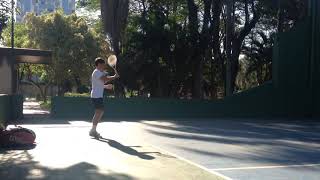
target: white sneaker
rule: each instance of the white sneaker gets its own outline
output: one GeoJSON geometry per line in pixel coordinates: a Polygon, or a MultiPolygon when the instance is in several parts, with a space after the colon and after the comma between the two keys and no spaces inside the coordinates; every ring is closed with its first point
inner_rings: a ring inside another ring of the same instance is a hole
{"type": "Polygon", "coordinates": [[[101,136],[96,130],[90,130],[89,135],[90,136],[98,139],[102,137],[101,136]]]}

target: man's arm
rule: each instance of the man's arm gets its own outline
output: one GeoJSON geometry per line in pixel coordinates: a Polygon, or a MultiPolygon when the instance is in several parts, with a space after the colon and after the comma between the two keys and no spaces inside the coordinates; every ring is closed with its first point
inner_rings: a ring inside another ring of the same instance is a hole
{"type": "Polygon", "coordinates": [[[114,80],[117,78],[115,74],[114,76],[103,76],[99,79],[106,83],[107,82],[114,80]]]}
{"type": "Polygon", "coordinates": [[[106,84],[108,85],[104,85],[104,88],[108,90],[112,90],[113,89],[113,85],[111,84],[106,84]]]}
{"type": "Polygon", "coordinates": [[[113,76],[104,76],[100,77],[100,81],[101,80],[106,83],[114,80],[118,78],[119,78],[118,72],[116,71],[115,70],[115,75],[113,76]]]}

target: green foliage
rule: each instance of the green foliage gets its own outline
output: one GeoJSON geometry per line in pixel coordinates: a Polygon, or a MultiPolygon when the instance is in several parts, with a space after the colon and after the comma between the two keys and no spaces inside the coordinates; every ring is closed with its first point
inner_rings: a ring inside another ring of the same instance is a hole
{"type": "MultiPolygon", "coordinates": [[[[151,97],[175,97],[184,96],[191,92],[193,80],[196,75],[194,68],[202,59],[203,65],[200,73],[202,77],[202,90],[207,98],[215,98],[223,94],[225,83],[225,74],[226,54],[225,50],[226,32],[225,28],[226,20],[225,4],[219,5],[218,1],[190,0],[191,1],[173,0],[166,1],[158,0],[131,0],[127,26],[122,36],[121,69],[121,78],[128,91],[136,91],[138,95],[151,94],[151,97]],[[198,12],[198,18],[191,17],[198,22],[196,32],[192,32],[190,28],[190,11],[188,2],[194,3],[198,12]],[[219,23],[218,36],[214,34],[215,23],[219,23]],[[206,13],[205,9],[208,2],[212,10],[206,13]],[[214,17],[214,13],[220,9],[222,14],[214,17]],[[214,52],[214,44],[218,45],[218,50],[214,52]],[[205,20],[209,21],[208,25],[203,27],[205,20]]],[[[280,22],[278,14],[279,8],[275,1],[259,0],[252,1],[234,1],[235,11],[235,31],[233,35],[236,40],[234,44],[238,43],[240,57],[243,57],[234,71],[237,75],[236,90],[241,91],[260,85],[267,81],[271,80],[272,68],[272,51],[275,35],[280,22]],[[242,28],[248,24],[258,10],[258,22],[249,28],[242,28]],[[249,2],[247,12],[245,8],[245,2],[249,2]],[[243,42],[239,40],[244,33],[243,42]],[[244,22],[247,14],[248,22],[244,22]]],[[[285,14],[282,22],[284,31],[288,31],[297,22],[305,16],[306,0],[284,1],[281,7],[285,14]]],[[[235,60],[241,59],[234,55],[235,60]]]]}
{"type": "Polygon", "coordinates": [[[62,84],[65,79],[71,79],[78,78],[83,81],[88,78],[84,76],[89,74],[92,67],[91,61],[99,54],[98,43],[86,24],[84,20],[79,18],[75,15],[65,16],[60,12],[56,12],[51,14],[40,16],[36,16],[30,13],[26,18],[26,24],[30,31],[29,37],[30,37],[38,48],[43,49],[53,50],[53,54],[52,75],[53,79],[59,84],[62,84]]]}
{"type": "Polygon", "coordinates": [[[0,40],[2,36],[1,35],[3,30],[7,25],[9,19],[10,5],[8,1],[4,0],[0,0],[0,40]]]}
{"type": "MultiPolygon", "coordinates": [[[[22,48],[32,48],[32,41],[28,35],[30,31],[25,24],[20,23],[16,23],[15,26],[14,37],[15,43],[15,47],[22,48]]],[[[11,46],[11,28],[6,28],[3,32],[3,38],[6,46],[11,46]]]]}
{"type": "Polygon", "coordinates": [[[135,1],[136,4],[131,4],[127,27],[124,33],[122,53],[124,64],[120,67],[122,68],[121,75],[124,84],[126,84],[128,88],[139,91],[139,94],[150,92],[152,97],[161,96],[173,96],[176,94],[170,92],[170,87],[178,86],[178,82],[184,83],[189,77],[182,74],[187,74],[190,70],[190,67],[186,53],[190,47],[186,41],[187,33],[183,24],[187,16],[186,5],[184,1],[149,1],[146,5],[145,9],[135,9],[134,6],[137,7],[138,2],[135,1]]]}
{"type": "MultiPolygon", "coordinates": [[[[29,14],[26,16],[23,24],[16,24],[15,33],[15,46],[25,48],[33,48],[53,51],[53,60],[51,65],[22,65],[20,68],[21,72],[25,72],[25,75],[37,75],[41,80],[43,82],[56,84],[61,87],[65,87],[63,91],[71,90],[64,86],[67,84],[71,84],[80,87],[83,85],[88,85],[89,83],[91,73],[94,66],[94,59],[98,56],[102,56],[106,57],[109,50],[109,45],[104,39],[103,35],[89,27],[84,19],[73,14],[71,15],[64,15],[62,11],[59,11],[39,16],[35,16],[35,14],[29,14]]],[[[10,31],[8,27],[4,32],[5,38],[5,44],[10,46],[10,31]]]]}
{"type": "MultiPolygon", "coordinates": [[[[198,84],[204,97],[212,99],[223,96],[226,79],[226,8],[224,1],[192,0],[129,0],[129,12],[126,27],[120,34],[120,50],[118,68],[122,78],[116,82],[116,90],[120,85],[125,90],[124,95],[129,96],[171,97],[179,97],[188,96],[194,92],[193,87],[198,84]]],[[[106,58],[111,53],[110,46],[106,41],[107,37],[104,33],[101,21],[87,17],[79,17],[74,14],[67,16],[60,11],[40,16],[29,14],[23,24],[17,24],[15,36],[17,47],[23,47],[53,50],[53,64],[48,66],[36,66],[26,65],[19,68],[31,69],[29,74],[35,74],[41,77],[41,81],[54,83],[70,91],[69,86],[76,86],[79,91],[83,92],[82,87],[89,85],[89,79],[93,66],[93,59],[98,56],[106,58]]],[[[276,1],[262,0],[242,1],[233,1],[235,7],[233,42],[232,57],[236,63],[232,70],[236,77],[236,90],[241,91],[260,85],[267,81],[271,80],[272,50],[276,31],[288,31],[305,16],[307,4],[305,0],[290,1],[285,0],[280,4],[276,1]]],[[[79,0],[76,5],[91,12],[100,11],[100,0],[79,0]]],[[[5,29],[4,36],[6,45],[10,46],[10,29],[5,29]]]]}
{"type": "Polygon", "coordinates": [[[82,94],[78,93],[65,93],[64,96],[67,97],[90,97],[90,94],[88,93],[80,93],[82,94]]]}
{"type": "Polygon", "coordinates": [[[40,105],[41,109],[47,110],[50,111],[52,106],[51,100],[49,100],[45,102],[44,101],[40,101],[40,105]]]}
{"type": "Polygon", "coordinates": [[[91,11],[95,11],[100,9],[100,0],[78,0],[77,5],[78,7],[82,8],[82,7],[86,8],[86,9],[91,11]]]}

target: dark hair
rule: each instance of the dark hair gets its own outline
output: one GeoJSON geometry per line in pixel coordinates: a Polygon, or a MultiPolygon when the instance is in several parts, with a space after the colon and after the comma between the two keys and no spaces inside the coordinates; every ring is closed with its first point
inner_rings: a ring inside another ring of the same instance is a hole
{"type": "Polygon", "coordinates": [[[100,64],[105,64],[105,60],[100,57],[99,57],[95,59],[95,66],[98,66],[100,64]]]}

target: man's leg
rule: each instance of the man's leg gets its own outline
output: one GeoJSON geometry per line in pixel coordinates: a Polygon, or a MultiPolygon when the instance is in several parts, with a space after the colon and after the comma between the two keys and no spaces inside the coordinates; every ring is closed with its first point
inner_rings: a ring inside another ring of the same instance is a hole
{"type": "Polygon", "coordinates": [[[100,138],[99,132],[98,134],[96,130],[97,128],[97,126],[100,121],[101,120],[104,113],[104,108],[103,99],[101,98],[97,98],[99,99],[92,99],[94,107],[95,107],[95,113],[92,120],[92,128],[89,133],[89,135],[94,137],[96,138],[100,138]]]}
{"type": "Polygon", "coordinates": [[[96,108],[95,113],[92,120],[92,131],[96,131],[96,129],[98,124],[101,120],[104,113],[105,112],[101,109],[97,109],[96,108]]]}

